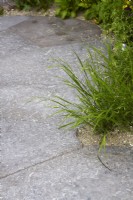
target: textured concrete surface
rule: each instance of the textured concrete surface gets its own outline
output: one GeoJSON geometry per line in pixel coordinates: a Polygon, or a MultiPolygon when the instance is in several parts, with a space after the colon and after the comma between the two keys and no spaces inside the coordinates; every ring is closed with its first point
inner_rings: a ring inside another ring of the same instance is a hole
{"type": "Polygon", "coordinates": [[[133,182],[132,149],[119,149],[117,147],[107,151],[107,156],[102,157],[103,161],[111,168],[111,171],[105,168],[99,161],[96,156],[97,152],[97,148],[83,148],[77,139],[74,130],[60,130],[56,127],[61,123],[61,117],[49,117],[53,112],[51,98],[57,95],[65,96],[72,100],[75,100],[74,92],[68,90],[56,76],[64,76],[64,73],[57,68],[49,69],[49,66],[56,65],[54,58],[66,59],[76,70],[76,65],[77,61],[72,51],[76,51],[84,60],[86,56],[85,44],[87,41],[89,45],[101,46],[102,43],[99,37],[101,32],[98,26],[88,22],[77,20],[63,20],[53,17],[23,17],[17,16],[15,17],[0,17],[0,93],[1,121],[1,155],[0,176],[2,189],[1,196],[1,200],[53,200],[57,199],[62,200],[108,200],[130,200],[133,194],[132,189],[133,182]]]}
{"type": "Polygon", "coordinates": [[[132,159],[126,155],[124,157],[121,153],[117,155],[110,154],[110,161],[116,164],[111,172],[104,168],[98,160],[94,153],[93,149],[84,149],[86,148],[69,153],[66,153],[58,157],[43,162],[21,171],[2,179],[2,194],[4,194],[6,199],[15,200],[13,199],[45,200],[43,199],[72,200],[123,200],[128,200],[132,199],[132,189],[133,181],[131,180],[132,172],[131,174],[132,166],[132,159]]]}

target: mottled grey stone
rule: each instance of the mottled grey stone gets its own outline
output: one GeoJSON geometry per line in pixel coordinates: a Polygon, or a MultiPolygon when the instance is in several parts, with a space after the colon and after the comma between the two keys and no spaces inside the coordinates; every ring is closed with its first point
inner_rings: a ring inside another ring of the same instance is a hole
{"type": "MultiPolygon", "coordinates": [[[[66,154],[47,162],[45,162],[10,176],[2,180],[4,200],[9,200],[19,199],[32,200],[43,200],[47,199],[52,200],[89,200],[87,199],[96,200],[130,200],[133,194],[132,187],[133,182],[132,178],[133,174],[127,168],[133,163],[127,162],[120,162],[120,164],[125,166],[125,170],[121,175],[118,168],[116,171],[109,171],[105,168],[102,165],[98,160],[93,150],[89,149],[83,149],[72,153],[66,154]]],[[[116,155],[114,159],[112,154],[112,163],[118,162],[120,155],[116,155]]]]}
{"type": "Polygon", "coordinates": [[[57,45],[70,44],[76,43],[89,41],[91,43],[97,42],[99,41],[99,37],[101,33],[100,28],[92,23],[79,20],[72,20],[74,19],[62,21],[61,19],[52,17],[27,17],[15,16],[13,17],[1,17],[0,20],[1,26],[1,30],[5,30],[7,31],[2,34],[1,32],[4,42],[6,38],[9,45],[12,45],[12,46],[14,50],[14,45],[20,41],[17,41],[17,37],[21,37],[21,40],[23,40],[29,43],[39,46],[44,47],[57,45]],[[11,44],[8,42],[8,38],[10,39],[11,44]],[[14,42],[13,39],[13,35],[14,37],[14,42]]]}
{"type": "MultiPolygon", "coordinates": [[[[59,79],[55,79],[54,75],[59,75],[60,71],[58,67],[58,69],[49,69],[50,66],[54,66],[56,64],[57,66],[57,64],[54,59],[60,58],[64,59],[75,66],[76,62],[77,62],[75,57],[73,54],[72,49],[74,49],[77,53],[78,51],[82,57],[83,54],[83,59],[85,59],[85,54],[86,56],[85,50],[81,45],[80,49],[77,45],[71,46],[72,45],[54,47],[41,49],[37,47],[31,46],[29,44],[26,46],[20,47],[16,47],[16,49],[14,53],[8,53],[10,54],[6,56],[4,52],[3,54],[6,59],[3,59],[2,55],[1,57],[1,79],[0,81],[4,83],[5,85],[8,84],[30,84],[28,85],[35,84],[40,84],[44,85],[46,84],[53,85],[59,79]]],[[[19,43],[20,46],[23,45],[19,43]]],[[[8,50],[8,45],[7,48],[8,50]]],[[[5,51],[6,53],[6,48],[5,51]]]]}
{"type": "Polygon", "coordinates": [[[72,131],[68,131],[58,130],[57,126],[58,120],[53,119],[49,120],[44,119],[44,123],[38,123],[33,120],[27,119],[27,121],[13,120],[8,121],[3,119],[2,122],[2,137],[1,135],[2,160],[1,158],[2,168],[0,174],[0,178],[19,170],[29,166],[40,162],[45,161],[54,157],[62,154],[68,151],[69,152],[75,149],[79,148],[79,143],[74,135],[72,131]]]}
{"type": "Polygon", "coordinates": [[[87,40],[93,40],[99,37],[101,33],[101,31],[99,27],[92,23],[91,22],[83,21],[76,19],[77,20],[72,19],[62,20],[58,18],[54,17],[28,17],[30,18],[10,28],[10,32],[16,33],[26,40],[30,41],[35,44],[41,47],[51,46],[68,44],[71,43],[75,43],[84,42],[87,40]]]}
{"type": "Polygon", "coordinates": [[[22,22],[23,21],[27,20],[28,18],[29,17],[23,16],[18,16],[20,17],[16,16],[11,16],[13,17],[7,16],[2,17],[4,16],[0,17],[0,31],[6,30],[7,29],[13,26],[22,22]]]}

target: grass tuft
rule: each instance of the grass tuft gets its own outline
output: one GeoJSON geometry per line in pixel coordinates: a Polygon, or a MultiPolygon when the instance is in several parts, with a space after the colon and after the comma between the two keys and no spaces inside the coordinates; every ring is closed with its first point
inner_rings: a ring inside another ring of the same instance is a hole
{"type": "Polygon", "coordinates": [[[127,46],[123,51],[122,48],[122,44],[118,44],[113,50],[108,44],[106,49],[107,53],[106,53],[99,49],[93,48],[93,52],[88,49],[88,58],[86,62],[82,62],[79,56],[76,54],[77,59],[80,65],[80,72],[79,77],[71,66],[66,63],[62,63],[58,62],[60,68],[64,71],[67,76],[63,78],[63,82],[71,89],[76,91],[77,102],[72,102],[59,96],[55,97],[54,101],[60,115],[62,114],[65,123],[60,127],[63,128],[69,125],[71,128],[75,128],[79,126],[88,124],[93,128],[94,132],[101,135],[101,147],[105,146],[106,142],[106,137],[109,132],[115,130],[116,128],[122,130],[129,130],[132,125],[133,127],[133,61],[132,57],[133,53],[133,49],[131,46],[127,46]],[[81,77],[81,73],[82,75],[82,80],[81,77]]]}

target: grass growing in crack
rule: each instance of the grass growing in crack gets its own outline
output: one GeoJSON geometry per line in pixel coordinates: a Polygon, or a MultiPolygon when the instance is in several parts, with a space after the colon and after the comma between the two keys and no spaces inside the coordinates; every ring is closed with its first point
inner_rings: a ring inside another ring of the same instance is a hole
{"type": "Polygon", "coordinates": [[[67,126],[71,126],[73,128],[83,125],[88,124],[93,128],[94,132],[101,135],[100,147],[105,146],[106,142],[106,137],[109,132],[116,129],[126,130],[133,126],[133,61],[132,57],[133,53],[133,48],[128,46],[123,50],[121,44],[112,49],[108,44],[106,56],[101,50],[93,48],[93,53],[88,49],[88,58],[86,62],[82,62],[79,56],[76,54],[77,59],[80,65],[80,74],[82,74],[82,78],[75,73],[73,67],[68,64],[64,62],[58,62],[58,66],[64,71],[68,78],[64,77],[63,82],[71,89],[75,89],[77,96],[78,102],[72,102],[57,95],[53,101],[57,104],[56,105],[57,113],[63,116],[65,123],[59,127],[63,128],[67,126]]]}

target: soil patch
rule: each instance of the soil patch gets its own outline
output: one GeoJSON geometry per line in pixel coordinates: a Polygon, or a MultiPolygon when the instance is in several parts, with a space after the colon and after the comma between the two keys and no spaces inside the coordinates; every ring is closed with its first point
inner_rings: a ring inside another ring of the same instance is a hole
{"type": "Polygon", "coordinates": [[[9,9],[4,9],[4,15],[7,16],[54,16],[55,14],[55,10],[52,8],[46,11],[42,10],[37,12],[36,10],[27,11],[21,10],[22,11],[15,9],[11,9],[7,10],[9,9]]]}
{"type": "MultiPolygon", "coordinates": [[[[133,145],[133,136],[132,132],[121,132],[118,130],[115,131],[110,133],[107,138],[107,142],[106,145],[109,146],[128,146],[132,147],[133,145]]],[[[86,127],[79,128],[76,133],[77,137],[81,143],[85,146],[92,145],[98,145],[100,141],[100,136],[93,133],[92,127],[91,129],[89,126],[84,126],[86,127]]]]}

